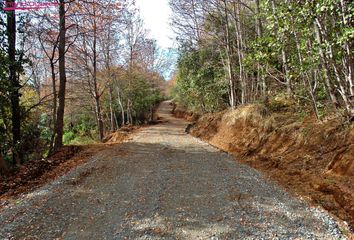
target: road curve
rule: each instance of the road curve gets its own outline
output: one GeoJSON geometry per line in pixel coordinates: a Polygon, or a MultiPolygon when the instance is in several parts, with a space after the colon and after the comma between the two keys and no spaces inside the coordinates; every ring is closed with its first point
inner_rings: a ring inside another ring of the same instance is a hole
{"type": "Polygon", "coordinates": [[[265,180],[261,174],[254,169],[238,163],[230,156],[185,133],[187,122],[172,117],[170,102],[163,102],[157,112],[166,122],[146,128],[133,136],[131,140],[116,147],[99,153],[88,162],[55,181],[23,197],[0,212],[0,239],[189,239],[344,239],[334,220],[321,210],[309,207],[306,203],[291,196],[274,184],[265,180]]]}

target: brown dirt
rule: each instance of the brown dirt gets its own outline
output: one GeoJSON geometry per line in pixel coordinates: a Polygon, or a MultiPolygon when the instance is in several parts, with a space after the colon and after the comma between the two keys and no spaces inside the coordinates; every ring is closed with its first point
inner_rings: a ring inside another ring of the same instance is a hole
{"type": "Polygon", "coordinates": [[[75,145],[68,145],[64,147],[49,158],[29,162],[16,169],[13,170],[5,175],[0,176],[0,208],[6,203],[8,199],[15,197],[20,194],[29,192],[67,173],[74,168],[85,163],[93,156],[99,152],[108,149],[113,148],[118,144],[129,138],[130,134],[137,131],[140,127],[132,126],[127,126],[114,133],[109,134],[105,139],[105,144],[75,145]]]}
{"type": "Polygon", "coordinates": [[[127,139],[132,132],[133,132],[140,128],[137,126],[129,125],[121,128],[118,130],[119,131],[113,132],[107,135],[103,140],[104,143],[119,143],[127,139]]]}
{"type": "Polygon", "coordinates": [[[163,102],[158,112],[164,123],[148,127],[133,136],[131,140],[96,155],[90,162],[75,169],[55,183],[50,184],[19,199],[0,211],[0,239],[162,239],[309,239],[344,239],[342,231],[328,214],[313,208],[286,193],[271,182],[265,180],[263,176],[246,165],[235,162],[232,157],[185,133],[188,122],[170,116],[171,108],[168,102],[163,102]]]}
{"type": "Polygon", "coordinates": [[[191,111],[186,110],[186,109],[179,106],[173,103],[170,103],[174,106],[173,107],[172,113],[174,117],[179,118],[186,119],[187,121],[191,121],[193,122],[198,120],[200,116],[200,115],[195,113],[191,111]]]}
{"type": "Polygon", "coordinates": [[[105,148],[105,145],[91,145],[87,146],[65,146],[59,151],[49,158],[35,161],[28,162],[28,163],[2,177],[0,185],[0,196],[2,200],[11,196],[30,191],[39,186],[54,179],[59,176],[64,174],[74,167],[85,162],[92,154],[105,148]]]}
{"type": "Polygon", "coordinates": [[[225,111],[215,114],[207,114],[201,117],[191,129],[191,134],[204,140],[219,148],[232,153],[238,160],[262,171],[289,191],[300,195],[314,204],[321,206],[339,218],[348,222],[350,226],[354,229],[354,128],[353,124],[345,125],[336,117],[319,123],[310,116],[301,122],[294,112],[284,110],[280,112],[271,113],[263,105],[247,105],[234,110],[225,111]]]}

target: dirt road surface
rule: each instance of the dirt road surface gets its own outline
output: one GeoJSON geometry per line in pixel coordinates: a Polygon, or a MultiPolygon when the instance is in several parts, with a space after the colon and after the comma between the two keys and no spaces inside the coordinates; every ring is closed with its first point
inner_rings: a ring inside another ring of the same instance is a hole
{"type": "Polygon", "coordinates": [[[157,113],[167,122],[146,128],[135,135],[129,141],[111,149],[99,153],[86,164],[77,168],[54,182],[20,198],[14,203],[4,208],[0,213],[0,239],[189,239],[344,239],[333,219],[321,210],[309,207],[306,203],[289,195],[274,184],[267,181],[259,172],[236,162],[232,157],[185,133],[187,122],[172,117],[169,102],[163,102],[157,113]]]}

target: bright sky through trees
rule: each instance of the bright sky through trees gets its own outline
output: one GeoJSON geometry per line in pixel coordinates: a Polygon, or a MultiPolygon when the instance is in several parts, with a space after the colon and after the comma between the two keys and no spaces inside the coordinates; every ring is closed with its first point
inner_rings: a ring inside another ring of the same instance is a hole
{"type": "Polygon", "coordinates": [[[140,12],[143,19],[145,23],[146,28],[150,30],[150,34],[152,38],[156,39],[159,46],[163,48],[169,48],[173,47],[173,40],[174,34],[169,24],[169,19],[171,14],[171,10],[168,3],[168,0],[137,0],[136,5],[140,8],[140,12]]]}

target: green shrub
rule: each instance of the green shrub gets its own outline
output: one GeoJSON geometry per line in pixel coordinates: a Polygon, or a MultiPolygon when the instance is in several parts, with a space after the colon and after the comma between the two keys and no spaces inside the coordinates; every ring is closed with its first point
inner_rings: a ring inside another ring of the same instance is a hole
{"type": "Polygon", "coordinates": [[[71,131],[68,131],[64,133],[63,136],[63,140],[64,144],[70,144],[71,141],[75,139],[75,133],[71,131]]]}

